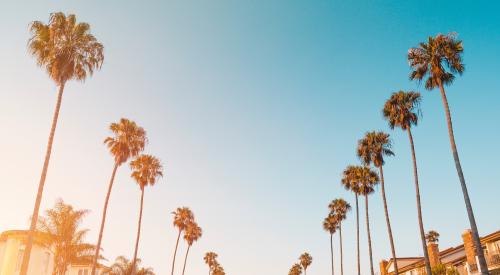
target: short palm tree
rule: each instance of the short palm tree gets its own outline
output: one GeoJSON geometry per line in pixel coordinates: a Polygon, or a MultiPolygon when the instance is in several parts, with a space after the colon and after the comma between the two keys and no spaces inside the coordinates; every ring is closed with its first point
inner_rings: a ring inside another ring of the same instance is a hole
{"type": "Polygon", "coordinates": [[[369,168],[365,166],[363,167],[358,167],[357,171],[359,183],[359,195],[363,195],[365,198],[365,204],[366,224],[368,240],[369,256],[370,262],[370,266],[371,274],[374,275],[373,259],[372,252],[371,234],[370,230],[369,215],[368,196],[374,192],[374,186],[379,183],[379,178],[376,172],[369,168]]]}
{"type": "Polygon", "coordinates": [[[333,236],[336,231],[338,227],[338,221],[335,215],[330,214],[324,219],[323,224],[323,228],[330,236],[330,240],[331,260],[331,267],[332,275],[334,275],[334,265],[333,246],[333,236]]]}
{"type": "Polygon", "coordinates": [[[400,91],[392,94],[385,104],[383,110],[383,115],[388,122],[391,129],[398,127],[407,132],[408,134],[412,156],[414,177],[416,196],[417,210],[420,235],[424,257],[425,263],[425,267],[427,274],[431,274],[431,268],[425,238],[425,233],[421,207],[420,192],[418,176],[418,171],[415,150],[411,127],[417,125],[420,112],[419,106],[421,99],[419,92],[408,92],[400,91]]]}
{"type": "Polygon", "coordinates": [[[135,266],[136,262],[139,244],[141,229],[142,216],[143,210],[144,193],[146,185],[153,186],[157,183],[158,178],[163,176],[163,168],[160,160],[153,156],[143,154],[135,158],[130,164],[131,169],[133,171],[131,175],[136,182],[139,186],[141,191],[140,206],[137,235],[136,240],[133,260],[132,261],[133,266],[135,266]]]}
{"type": "Polygon", "coordinates": [[[364,138],[358,141],[357,154],[363,164],[368,166],[372,164],[379,169],[380,177],[382,199],[383,203],[386,222],[394,265],[394,274],[398,275],[399,273],[396,259],[396,255],[393,236],[390,221],[385,190],[383,170],[384,160],[385,156],[395,156],[392,150],[392,146],[389,134],[382,132],[377,132],[374,131],[366,133],[364,138]]]}
{"type": "Polygon", "coordinates": [[[408,52],[408,60],[412,71],[409,79],[421,81],[426,77],[425,84],[426,89],[431,90],[439,88],[445,112],[451,148],[463,195],[470,224],[474,243],[478,257],[481,274],[488,274],[488,269],[480,241],[479,235],[474,215],[459,157],[453,130],[451,114],[445,90],[443,85],[451,85],[457,73],[461,75],[466,68],[462,62],[463,46],[462,41],[458,40],[455,33],[445,35],[439,34],[435,37],[429,37],[427,43],[423,42],[417,48],[411,48],[408,52]]]}
{"type": "Polygon", "coordinates": [[[343,253],[342,232],[342,221],[346,219],[347,218],[347,214],[351,209],[351,208],[350,204],[340,197],[339,199],[335,199],[329,204],[329,208],[332,215],[334,215],[338,223],[339,234],[340,246],[341,268],[341,275],[343,275],[343,253]]]}
{"type": "Polygon", "coordinates": [[[94,71],[100,69],[104,59],[103,51],[103,47],[90,32],[90,25],[86,23],[77,23],[75,15],[71,14],[67,16],[61,12],[50,14],[49,24],[45,24],[40,21],[35,21],[31,23],[30,28],[31,36],[28,42],[28,47],[29,51],[36,59],[38,65],[46,70],[50,78],[55,82],[58,87],[58,94],[50,132],[43,166],[34,207],[33,213],[31,217],[31,224],[20,273],[22,275],[26,275],[29,263],[33,240],[33,236],[36,226],[52,149],[53,142],[64,90],[66,82],[72,80],[85,81],[88,76],[92,75],[94,71]]]}
{"type": "Polygon", "coordinates": [[[194,222],[189,222],[186,227],[184,234],[184,238],[188,245],[185,256],[183,268],[182,275],[184,275],[188,256],[190,249],[194,242],[196,242],[202,235],[202,231],[201,227],[199,227],[197,223],[193,221],[194,222]]]}
{"type": "Polygon", "coordinates": [[[110,125],[110,129],[113,134],[113,136],[105,138],[104,142],[107,146],[114,159],[114,164],[105,199],[102,216],[99,234],[92,269],[92,275],[96,275],[97,261],[99,256],[106,218],[107,210],[110,197],[116,173],[118,167],[127,162],[129,158],[134,157],[143,151],[147,141],[145,130],[134,122],[123,117],[118,123],[113,123],[110,125]]]}
{"type": "Polygon", "coordinates": [[[301,275],[302,273],[302,268],[300,264],[294,264],[290,270],[289,273],[289,275],[301,275]]]}
{"type": "Polygon", "coordinates": [[[92,262],[95,246],[84,242],[89,229],[81,229],[79,228],[83,218],[88,214],[89,210],[76,210],[70,204],[65,204],[62,200],[58,200],[53,208],[46,210],[45,215],[38,220],[37,231],[44,233],[48,236],[46,246],[53,247],[54,255],[54,275],[65,275],[70,264],[91,264],[92,262]]]}
{"type": "Polygon", "coordinates": [[[356,217],[356,239],[357,245],[356,243],[357,249],[357,274],[359,275],[361,274],[360,269],[360,245],[359,238],[360,240],[359,233],[359,193],[360,187],[358,178],[357,174],[358,166],[349,165],[343,172],[341,183],[345,189],[350,191],[354,193],[355,197],[356,217]]]}
{"type": "Polygon", "coordinates": [[[435,243],[439,242],[439,239],[440,235],[437,231],[431,230],[426,234],[426,236],[425,237],[427,241],[427,242],[431,243],[435,243]]]}
{"type": "Polygon", "coordinates": [[[207,275],[210,275],[214,267],[217,262],[217,259],[218,255],[214,252],[207,252],[204,257],[204,260],[207,265],[208,265],[209,269],[209,274],[207,275]]]}
{"type": "Polygon", "coordinates": [[[178,230],[178,235],[175,248],[173,257],[171,275],[173,275],[174,271],[176,255],[180,238],[181,234],[187,228],[188,224],[194,221],[194,215],[191,210],[187,207],[181,207],[176,209],[176,211],[172,213],[174,215],[174,219],[173,224],[178,230]]]}
{"type": "Polygon", "coordinates": [[[118,257],[117,257],[114,263],[108,269],[104,271],[103,275],[128,275],[132,274],[141,275],[155,275],[152,268],[139,268],[138,266],[140,265],[141,261],[140,259],[136,259],[136,261],[135,265],[126,258],[124,256],[120,256],[118,257]],[[135,268],[133,267],[136,266],[135,268]]]}
{"type": "Polygon", "coordinates": [[[312,263],[312,256],[308,253],[306,252],[302,254],[299,259],[301,265],[304,271],[304,274],[307,275],[307,269],[312,263]]]}

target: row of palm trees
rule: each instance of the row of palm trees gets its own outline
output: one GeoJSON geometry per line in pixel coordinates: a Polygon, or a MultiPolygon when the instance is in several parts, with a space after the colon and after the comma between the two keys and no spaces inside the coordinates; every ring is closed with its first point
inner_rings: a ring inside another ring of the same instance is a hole
{"type": "MultiPolygon", "coordinates": [[[[411,67],[410,80],[425,81],[425,88],[429,90],[439,88],[443,102],[451,147],[463,195],[470,224],[481,273],[483,275],[489,274],[483,252],[480,244],[478,231],[460,162],[454,136],[450,110],[445,91],[443,85],[450,85],[455,78],[455,74],[461,75],[465,69],[462,60],[463,47],[462,41],[458,40],[456,34],[452,33],[446,35],[440,34],[434,37],[429,37],[427,43],[423,42],[417,47],[409,49],[407,58],[411,67]]],[[[394,273],[399,274],[396,258],[396,253],[386,197],[383,167],[385,163],[385,157],[394,156],[392,149],[392,142],[388,133],[377,131],[367,132],[358,142],[356,153],[362,165],[348,165],[343,172],[341,183],[344,187],[355,194],[357,239],[357,270],[360,275],[359,228],[359,209],[358,202],[359,196],[363,196],[365,200],[365,211],[370,267],[370,273],[374,275],[369,216],[369,195],[373,193],[377,184],[381,184],[381,192],[388,235],[394,266],[394,273]],[[378,173],[372,167],[377,169],[378,173]]],[[[427,248],[427,241],[436,239],[440,236],[434,231],[430,231],[426,236],[423,223],[421,200],[416,155],[412,131],[412,127],[417,125],[421,112],[420,108],[421,97],[420,93],[412,91],[399,91],[392,94],[390,98],[385,102],[382,111],[383,116],[387,121],[391,129],[400,128],[408,134],[413,164],[413,171],[419,231],[424,257],[426,274],[432,274],[427,248]]],[[[332,236],[336,231],[341,229],[341,222],[345,217],[335,210],[333,201],[330,205],[330,213],[323,222],[324,229],[330,233],[330,239],[332,255],[332,275],[334,274],[332,236]]],[[[341,267],[341,275],[343,271],[341,267]]]]}
{"type": "Polygon", "coordinates": [[[304,275],[307,275],[307,270],[308,268],[312,263],[313,258],[312,257],[309,253],[305,252],[299,256],[299,262],[292,265],[291,269],[289,271],[289,275],[301,275],[303,270],[304,275]]]}

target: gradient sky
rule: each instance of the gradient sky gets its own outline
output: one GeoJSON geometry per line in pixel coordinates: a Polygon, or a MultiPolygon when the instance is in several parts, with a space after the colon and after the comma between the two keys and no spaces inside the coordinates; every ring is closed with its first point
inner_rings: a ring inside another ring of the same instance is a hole
{"type": "MultiPolygon", "coordinates": [[[[92,210],[82,226],[91,229],[87,241],[95,243],[105,194],[113,162],[102,140],[109,134],[108,125],[122,117],[133,119],[147,130],[150,141],[146,151],[159,157],[165,165],[165,177],[154,187],[146,190],[140,257],[160,275],[170,270],[176,235],[170,212],[179,206],[190,206],[204,231],[203,238],[192,247],[187,274],[204,274],[207,270],[202,258],[206,251],[216,251],[229,275],[286,274],[301,252],[308,251],[315,258],[308,274],[329,274],[329,242],[321,224],[331,200],[340,196],[354,204],[353,195],[343,190],[339,183],[341,173],[347,164],[356,164],[355,144],[367,130],[385,130],[392,134],[396,156],[387,160],[385,168],[386,188],[398,256],[421,256],[417,224],[410,150],[406,134],[398,130],[390,131],[381,116],[381,107],[391,93],[400,89],[422,91],[423,118],[414,132],[420,175],[425,228],[441,232],[441,249],[460,244],[462,231],[469,226],[450,150],[442,103],[437,91],[430,92],[408,80],[409,69],[405,57],[407,50],[430,35],[455,31],[464,42],[466,71],[447,91],[453,115],[456,137],[464,170],[481,235],[500,229],[498,214],[499,180],[493,172],[498,170],[500,98],[500,35],[499,4],[485,1],[229,1],[2,1],[0,8],[0,121],[3,133],[0,137],[0,231],[27,228],[35,197],[56,97],[54,84],[27,53],[28,25],[33,19],[47,22],[50,12],[59,11],[77,14],[78,20],[91,23],[93,33],[105,46],[106,60],[101,70],[84,83],[70,82],[66,88],[42,205],[44,210],[60,198],[76,207],[92,210]]],[[[139,203],[139,189],[131,179],[128,165],[119,169],[111,199],[103,244],[104,256],[111,260],[120,255],[132,257],[139,203]]],[[[378,192],[371,197],[370,211],[375,264],[390,255],[381,199],[378,192]]],[[[355,215],[351,213],[344,225],[345,275],[355,274],[355,215]]],[[[364,223],[362,223],[362,273],[367,275],[369,267],[364,223]]],[[[184,255],[185,247],[182,243],[179,255],[184,255]]],[[[336,244],[336,265],[340,258],[336,244]]]]}

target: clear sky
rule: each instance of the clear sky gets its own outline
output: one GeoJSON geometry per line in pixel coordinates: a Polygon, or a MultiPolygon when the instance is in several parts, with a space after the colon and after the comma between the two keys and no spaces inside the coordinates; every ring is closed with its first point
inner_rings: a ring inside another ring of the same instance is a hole
{"type": "MultiPolygon", "coordinates": [[[[202,258],[206,251],[217,251],[228,275],[286,274],[301,252],[308,251],[315,258],[308,274],[327,274],[329,270],[329,237],[321,228],[327,205],[333,198],[342,197],[354,204],[353,195],[343,190],[339,183],[341,173],[347,164],[356,164],[355,143],[368,130],[387,130],[393,138],[396,157],[387,160],[385,168],[386,188],[398,256],[422,255],[419,242],[410,151],[407,135],[398,130],[390,131],[381,116],[381,107],[391,93],[400,89],[422,91],[422,121],[414,131],[420,175],[425,228],[441,232],[441,248],[460,244],[462,231],[469,226],[450,149],[442,104],[437,91],[430,92],[408,80],[409,69],[405,56],[409,48],[431,35],[456,31],[464,42],[466,71],[447,89],[462,163],[481,235],[500,229],[498,206],[500,183],[494,171],[498,170],[499,103],[500,23],[498,16],[500,5],[490,1],[174,1],[2,1],[0,9],[0,123],[3,128],[0,137],[0,231],[27,228],[35,197],[56,97],[54,84],[27,53],[28,25],[33,19],[47,21],[50,12],[60,11],[77,14],[78,20],[91,23],[93,33],[105,46],[105,62],[101,70],[84,83],[70,82],[66,88],[42,205],[42,209],[52,206],[57,198],[92,211],[82,226],[91,229],[88,241],[95,242],[103,203],[113,161],[103,144],[108,125],[122,117],[133,119],[147,130],[150,141],[147,152],[158,156],[165,165],[165,177],[154,187],[146,190],[140,257],[159,274],[166,274],[170,267],[176,236],[170,212],[179,206],[190,206],[204,231],[203,238],[192,247],[187,274],[201,274],[207,270],[202,258]]],[[[110,203],[103,245],[105,257],[112,259],[119,255],[132,256],[139,205],[139,189],[131,179],[128,165],[119,169],[110,203]]],[[[370,211],[375,265],[390,254],[380,195],[378,191],[371,198],[370,211]]],[[[355,274],[355,217],[352,211],[344,225],[345,275],[355,274]]],[[[365,226],[361,223],[363,275],[369,273],[365,226]]],[[[336,264],[339,265],[338,243],[334,243],[336,264]]],[[[184,255],[185,247],[182,243],[179,255],[184,255]]]]}

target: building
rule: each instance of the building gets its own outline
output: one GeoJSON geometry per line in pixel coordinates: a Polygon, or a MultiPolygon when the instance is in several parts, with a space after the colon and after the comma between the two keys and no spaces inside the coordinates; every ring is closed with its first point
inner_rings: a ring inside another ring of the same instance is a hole
{"type": "MultiPolygon", "coordinates": [[[[458,246],[449,248],[441,251],[437,242],[430,242],[427,247],[431,265],[432,268],[440,264],[445,266],[448,269],[456,269],[460,275],[472,275],[479,274],[477,257],[472,239],[472,231],[466,230],[462,235],[463,243],[458,246]]],[[[489,269],[491,275],[500,275],[500,231],[497,231],[481,238],[481,242],[489,269]]],[[[425,265],[423,257],[412,257],[410,258],[396,258],[400,275],[425,275],[425,265]]],[[[390,275],[394,274],[394,263],[392,259],[389,260],[382,260],[380,263],[380,275],[390,275]]]]}
{"type": "MultiPolygon", "coordinates": [[[[18,275],[21,267],[27,235],[28,231],[22,230],[12,230],[10,231],[6,231],[0,234],[0,275],[18,275]]],[[[48,236],[38,232],[35,236],[28,271],[28,275],[52,275],[54,268],[54,254],[51,248],[45,245],[48,236]]],[[[91,265],[70,265],[65,275],[91,275],[91,265]]],[[[97,274],[102,274],[104,268],[102,266],[97,274]]]]}

